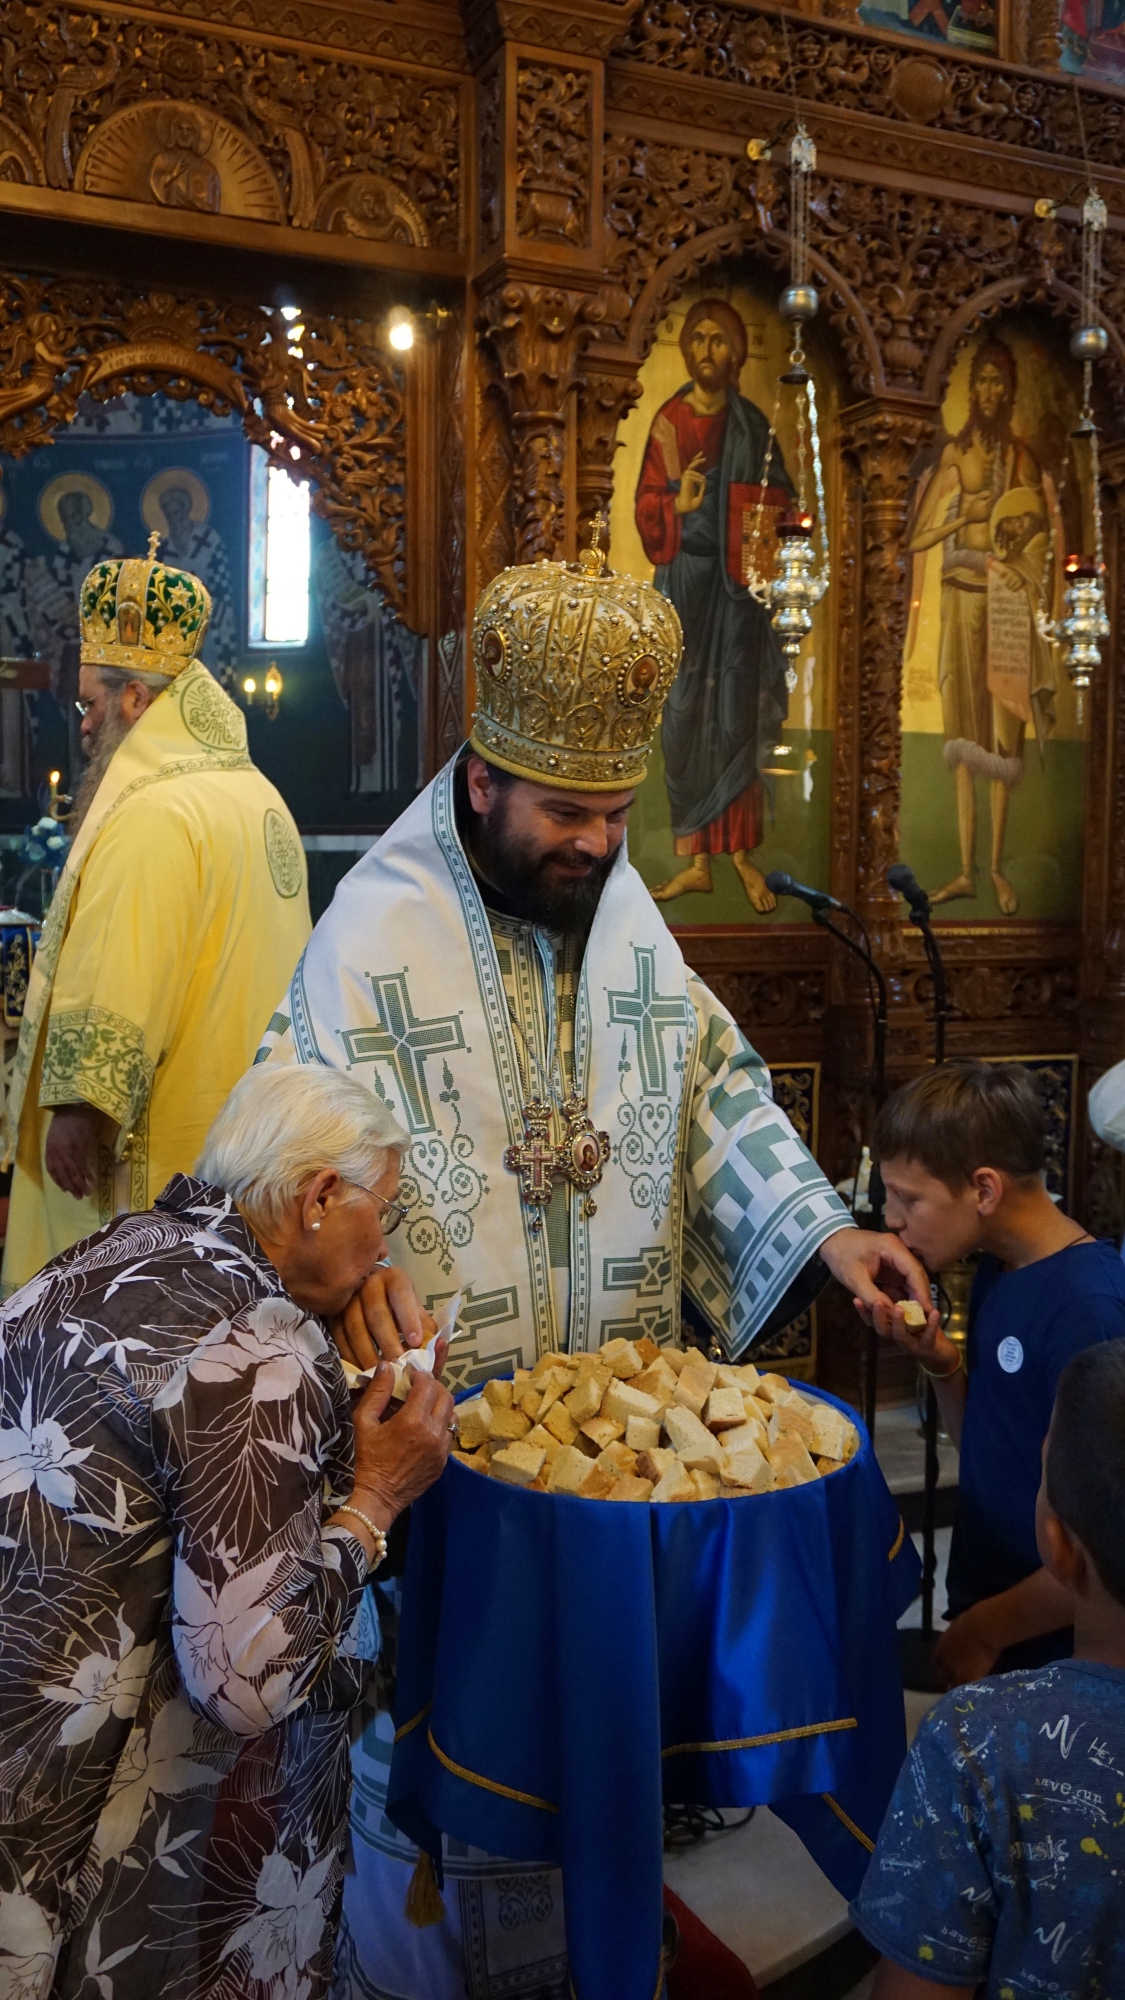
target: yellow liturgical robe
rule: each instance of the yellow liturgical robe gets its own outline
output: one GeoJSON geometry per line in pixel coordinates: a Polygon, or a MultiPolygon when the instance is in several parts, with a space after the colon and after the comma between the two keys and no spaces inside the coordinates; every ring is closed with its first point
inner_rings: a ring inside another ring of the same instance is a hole
{"type": "Polygon", "coordinates": [[[47,1261],[121,1211],[147,1209],[173,1173],[193,1169],[210,1124],[237,1079],[249,1066],[267,1023],[296,966],[310,930],[305,861],[296,827],[280,795],[249,760],[244,716],[201,665],[192,665],[148,708],[117,749],[76,839],[47,917],[29,985],[8,1109],[9,1144],[16,1158],[3,1271],[5,1297],[47,1261]],[[81,1202],[57,1187],[44,1168],[44,1146],[53,1106],[82,1100],[100,1109],[108,1119],[95,1196],[81,1202]]]}

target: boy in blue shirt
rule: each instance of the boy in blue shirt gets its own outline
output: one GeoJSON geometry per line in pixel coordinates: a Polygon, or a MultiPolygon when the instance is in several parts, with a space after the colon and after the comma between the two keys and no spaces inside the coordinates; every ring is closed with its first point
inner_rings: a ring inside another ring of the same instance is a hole
{"type": "Polygon", "coordinates": [[[1073,1355],[1096,1343],[1125,1336],[1125,1265],[1113,1244],[1097,1241],[1056,1207],[1045,1187],[1045,1118],[1032,1078],[1021,1067],[958,1061],[925,1072],[891,1096],[878,1115],[873,1146],[886,1189],[886,1224],[934,1273],[983,1252],[970,1299],[967,1377],[958,1347],[943,1334],[936,1311],[920,1330],[907,1327],[901,1305],[893,1313],[892,1334],[934,1380],[943,1424],[960,1450],[958,1510],[948,1571],[949,1627],[934,1652],[949,1685],[1066,1656],[1070,1649],[1069,1601],[1041,1564],[1035,1541],[1035,1509],[1041,1451],[1061,1373],[1073,1355]]]}
{"type": "Polygon", "coordinates": [[[956,2000],[970,1992],[982,2000],[1119,2000],[1125,1993],[1125,1341],[1098,1344],[1076,1357],[1063,1372],[1050,1427],[1037,1510],[1038,1543],[1044,1566],[1069,1606],[1075,1655],[1052,1665],[971,1684],[943,1698],[924,1720],[900,1777],[852,1917],[860,1931],[883,1953],[871,2000],[956,2000]]]}

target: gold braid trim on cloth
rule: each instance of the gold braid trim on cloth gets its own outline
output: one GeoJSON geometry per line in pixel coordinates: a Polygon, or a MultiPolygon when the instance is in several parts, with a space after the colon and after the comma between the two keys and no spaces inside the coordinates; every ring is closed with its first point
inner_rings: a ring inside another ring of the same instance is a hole
{"type": "Polygon", "coordinates": [[[827,1721],[744,1738],[709,1742],[688,1743],[672,1746],[662,1751],[662,1758],[667,1759],[676,1755],[739,1751],[822,1734],[858,1728],[857,1718],[852,1717],[827,1721]]]}
{"type": "Polygon", "coordinates": [[[903,1544],[905,1536],[905,1524],[903,1518],[900,1514],[898,1530],[892,1546],[888,1553],[888,1561],[893,1562],[903,1544]]]}
{"type": "Polygon", "coordinates": [[[866,1835],[862,1831],[829,1793],[823,1793],[821,1796],[824,1802],[834,1813],[850,1833],[871,1853],[875,1853],[875,1842],[866,1835]]]}
{"type": "Polygon", "coordinates": [[[437,1744],[431,1730],[427,1730],[427,1742],[440,1763],[458,1778],[498,1795],[555,1815],[559,1814],[560,1809],[557,1805],[533,1795],[504,1785],[473,1772],[458,1764],[444,1753],[437,1744]]]}

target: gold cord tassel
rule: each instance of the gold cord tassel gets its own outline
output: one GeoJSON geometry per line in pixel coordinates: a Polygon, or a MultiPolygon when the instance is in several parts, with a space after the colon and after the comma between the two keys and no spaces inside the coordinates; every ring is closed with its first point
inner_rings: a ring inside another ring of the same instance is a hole
{"type": "Polygon", "coordinates": [[[406,1919],[414,1927],[424,1929],[441,1922],[445,1915],[444,1903],[438,1889],[431,1856],[422,1849],[408,1886],[404,1908],[406,1919]]]}

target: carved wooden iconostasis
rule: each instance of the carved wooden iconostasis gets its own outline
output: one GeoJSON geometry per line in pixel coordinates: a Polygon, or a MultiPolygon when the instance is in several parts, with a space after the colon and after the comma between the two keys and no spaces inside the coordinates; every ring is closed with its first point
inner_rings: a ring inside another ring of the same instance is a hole
{"type": "MultiPolygon", "coordinates": [[[[1080,1110],[1091,1079],[1125,1052],[1125,751],[1121,528],[1125,473],[1125,70],[1120,0],[804,0],[790,10],[737,0],[339,0],[199,0],[140,8],[37,0],[0,17],[0,475],[0,605],[4,649],[37,646],[53,678],[0,756],[0,818],[11,828],[33,815],[26,791],[63,752],[74,652],[73,579],[98,535],[138,549],[154,524],[221,584],[213,663],[239,683],[263,663],[252,634],[253,492],[267,462],[309,482],[316,514],[308,640],[285,658],[277,721],[250,706],[251,748],[315,837],[377,830],[459,743],[472,702],[462,642],[476,592],[506,562],[574,553],[605,508],[615,565],[659,580],[677,561],[661,489],[692,311],[709,300],[731,335],[738,423],[770,410],[785,343],[775,304],[788,267],[786,147],[796,107],[816,143],[810,262],[822,304],[808,343],[822,413],[834,577],[792,687],[727,631],[695,664],[720,663],[731,723],[753,734],[762,784],[702,867],[696,831],[711,822],[688,680],[678,691],[633,827],[633,853],[687,951],[775,1067],[817,1075],[819,1151],[834,1179],[852,1170],[866,1123],[864,994],[798,905],[763,909],[752,871],[785,866],[861,910],[890,982],[892,1077],[928,1060],[928,972],[884,875],[901,855],[931,890],[970,882],[939,910],[950,974],[952,1051],[1036,1061],[1047,1082],[1077,1213],[1103,1232],[1124,1222],[1122,1161],[1091,1142],[1080,1110]],[[1083,713],[1033,638],[1033,611],[1056,600],[1059,555],[1091,513],[1081,467],[1063,471],[1079,385],[1067,342],[1078,313],[1079,209],[1091,176],[1109,204],[1102,303],[1111,349],[1096,371],[1112,637],[1083,713]],[[1013,721],[997,731],[986,654],[990,617],[1027,663],[1013,721]],[[956,565],[987,568],[996,590],[972,611],[953,599],[956,565]],[[1004,469],[986,505],[974,483],[983,449],[1004,469]],[[413,312],[414,347],[392,348],[389,313],[413,312]],[[976,507],[974,535],[948,533],[960,496],[976,507]]],[[[855,1395],[858,1343],[830,1311],[821,1320],[823,1378],[855,1395]]],[[[795,442],[783,409],[777,439],[787,468],[795,442]]]]}

